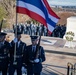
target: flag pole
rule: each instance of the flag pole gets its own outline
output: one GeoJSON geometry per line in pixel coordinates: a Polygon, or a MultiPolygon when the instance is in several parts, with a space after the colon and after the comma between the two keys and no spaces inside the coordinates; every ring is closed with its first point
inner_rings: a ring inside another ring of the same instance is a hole
{"type": "Polygon", "coordinates": [[[1,32],[3,22],[3,18],[0,25],[0,34],[1,32]]]}
{"type": "MultiPolygon", "coordinates": [[[[17,19],[18,15],[16,11],[16,20],[15,24],[16,24],[15,34],[15,38],[17,38],[17,19]]],[[[14,54],[14,63],[16,60],[16,44],[15,42],[14,54]]],[[[16,1],[16,6],[18,4],[17,0],[16,1]]],[[[17,12],[17,7],[16,10],[17,12]]]]}

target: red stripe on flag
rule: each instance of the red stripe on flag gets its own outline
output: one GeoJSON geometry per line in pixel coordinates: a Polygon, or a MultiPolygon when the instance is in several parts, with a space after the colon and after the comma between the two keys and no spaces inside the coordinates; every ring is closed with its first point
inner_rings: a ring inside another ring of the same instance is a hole
{"type": "Polygon", "coordinates": [[[52,32],[48,30],[48,35],[51,35],[52,33],[52,32]]]}
{"type": "Polygon", "coordinates": [[[26,14],[32,18],[40,22],[46,26],[47,26],[46,21],[43,17],[34,12],[28,10],[28,9],[22,7],[18,7],[17,5],[16,10],[16,12],[19,13],[26,14]]]}
{"type": "Polygon", "coordinates": [[[60,19],[54,12],[49,5],[47,1],[48,0],[43,0],[44,4],[45,2],[46,7],[48,10],[49,14],[59,19],[60,19]]]}

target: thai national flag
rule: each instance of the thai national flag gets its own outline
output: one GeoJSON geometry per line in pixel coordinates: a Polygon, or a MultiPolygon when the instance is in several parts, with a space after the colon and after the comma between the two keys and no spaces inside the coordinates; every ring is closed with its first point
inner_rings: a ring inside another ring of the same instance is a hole
{"type": "Polygon", "coordinates": [[[49,5],[47,1],[48,0],[17,0],[17,13],[27,14],[29,16],[34,19],[38,21],[47,27],[49,32],[52,33],[52,31],[53,31],[55,27],[57,22],[58,22],[59,18],[52,10],[49,5]]]}

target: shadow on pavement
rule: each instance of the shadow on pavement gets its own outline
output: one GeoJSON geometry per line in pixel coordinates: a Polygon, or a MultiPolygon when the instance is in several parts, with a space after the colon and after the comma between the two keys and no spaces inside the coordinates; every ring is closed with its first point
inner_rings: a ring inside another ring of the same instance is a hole
{"type": "Polygon", "coordinates": [[[58,66],[53,65],[43,64],[43,68],[42,75],[64,75],[64,74],[60,72],[55,69],[51,68],[52,67],[60,68],[67,69],[66,67],[58,66]]]}

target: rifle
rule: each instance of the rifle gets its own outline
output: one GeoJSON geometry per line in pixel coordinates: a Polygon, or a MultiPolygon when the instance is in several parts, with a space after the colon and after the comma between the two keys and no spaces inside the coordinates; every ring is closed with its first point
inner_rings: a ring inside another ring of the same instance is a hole
{"type": "Polygon", "coordinates": [[[3,18],[0,25],[0,34],[1,32],[3,22],[3,18]]]}
{"type": "Polygon", "coordinates": [[[36,48],[36,52],[35,59],[38,58],[39,54],[39,49],[41,38],[41,36],[43,32],[43,27],[45,26],[42,25],[41,33],[39,39],[39,41],[36,48]]]}

